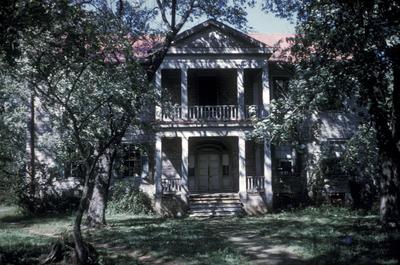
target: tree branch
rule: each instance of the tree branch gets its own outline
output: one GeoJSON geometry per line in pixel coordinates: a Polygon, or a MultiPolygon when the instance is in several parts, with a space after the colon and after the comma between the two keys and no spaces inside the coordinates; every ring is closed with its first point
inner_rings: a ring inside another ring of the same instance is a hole
{"type": "Polygon", "coordinates": [[[160,0],[156,0],[158,7],[160,11],[163,22],[166,24],[169,30],[172,30],[171,24],[169,22],[166,16],[165,10],[165,6],[164,1],[162,4],[160,0]]]}

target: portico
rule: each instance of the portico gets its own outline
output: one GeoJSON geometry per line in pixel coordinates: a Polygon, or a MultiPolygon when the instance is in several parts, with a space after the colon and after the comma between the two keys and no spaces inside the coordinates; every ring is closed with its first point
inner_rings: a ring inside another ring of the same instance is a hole
{"type": "Polygon", "coordinates": [[[250,196],[256,194],[266,206],[272,208],[272,183],[271,150],[269,142],[257,143],[246,139],[246,134],[252,130],[252,120],[268,115],[271,91],[268,73],[268,58],[271,54],[271,49],[264,44],[244,34],[216,21],[208,21],[181,34],[169,51],[156,73],[155,83],[161,97],[169,100],[156,107],[155,117],[159,127],[155,137],[155,196],[161,200],[166,196],[177,196],[185,203],[189,202],[190,193],[221,193],[226,192],[239,194],[244,205],[250,196]]]}

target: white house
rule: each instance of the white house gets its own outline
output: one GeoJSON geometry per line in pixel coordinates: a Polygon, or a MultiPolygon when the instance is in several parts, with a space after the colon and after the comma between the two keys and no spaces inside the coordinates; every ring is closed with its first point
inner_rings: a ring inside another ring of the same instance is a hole
{"type": "Polygon", "coordinates": [[[261,143],[250,140],[245,136],[253,130],[252,119],[268,116],[270,99],[278,95],[285,86],[290,75],[289,71],[279,63],[277,52],[271,44],[275,43],[280,39],[285,40],[284,36],[267,36],[258,34],[248,35],[214,20],[208,20],[178,35],[157,72],[155,83],[163,98],[168,98],[169,106],[156,106],[155,115],[157,129],[154,138],[154,163],[145,163],[146,172],[154,170],[153,177],[148,181],[141,181],[141,188],[155,198],[156,210],[162,214],[175,215],[184,214],[187,210],[194,215],[214,215],[235,214],[242,211],[252,214],[263,213],[273,208],[274,192],[285,193],[304,193],[306,183],[299,180],[300,172],[296,166],[297,159],[295,150],[285,146],[276,146],[272,149],[269,141],[261,143]],[[274,172],[287,180],[285,184],[295,181],[289,191],[285,191],[285,187],[273,180],[274,172]]]}
{"type": "MultiPolygon", "coordinates": [[[[247,135],[253,130],[254,119],[269,116],[269,105],[272,99],[280,96],[284,93],[291,74],[291,67],[277,48],[287,44],[285,39],[291,36],[277,35],[246,34],[214,20],[208,20],[178,35],[156,73],[155,84],[165,102],[161,106],[154,106],[154,116],[151,122],[155,124],[155,132],[141,135],[131,132],[125,136],[126,152],[119,177],[133,177],[140,189],[153,198],[156,211],[163,215],[183,215],[187,213],[200,216],[237,214],[242,213],[255,214],[264,213],[283,202],[298,203],[307,196],[310,172],[305,171],[304,153],[311,153],[318,156],[322,145],[335,148],[352,135],[356,123],[346,115],[334,113],[322,113],[313,120],[320,123],[320,137],[317,144],[308,135],[308,126],[303,127],[304,149],[295,148],[288,146],[273,146],[268,142],[258,142],[248,139],[247,135]],[[146,154],[140,153],[134,146],[139,142],[146,142],[149,148],[146,154]]],[[[326,180],[326,192],[343,196],[348,193],[348,184],[339,177],[334,181],[326,180]]],[[[37,139],[46,136],[38,132],[37,139]]]]}

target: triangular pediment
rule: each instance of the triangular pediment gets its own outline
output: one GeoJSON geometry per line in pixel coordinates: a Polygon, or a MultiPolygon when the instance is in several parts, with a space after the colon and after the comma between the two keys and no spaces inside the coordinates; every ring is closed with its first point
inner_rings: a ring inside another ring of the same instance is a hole
{"type": "Polygon", "coordinates": [[[244,40],[225,32],[220,29],[213,26],[210,26],[199,31],[176,43],[175,45],[176,47],[197,48],[256,48],[257,46],[244,40]]]}
{"type": "Polygon", "coordinates": [[[189,51],[199,50],[204,51],[209,50],[226,51],[234,49],[253,49],[263,50],[263,53],[268,53],[270,47],[247,35],[222,23],[212,20],[208,20],[178,35],[176,40],[172,46],[174,51],[184,50],[189,51]]]}

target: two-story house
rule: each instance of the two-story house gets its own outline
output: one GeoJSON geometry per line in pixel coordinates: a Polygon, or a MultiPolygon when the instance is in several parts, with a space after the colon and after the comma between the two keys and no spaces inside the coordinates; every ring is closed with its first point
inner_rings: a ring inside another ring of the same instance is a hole
{"type": "MultiPolygon", "coordinates": [[[[121,169],[116,175],[129,181],[133,178],[140,189],[154,199],[155,210],[162,215],[183,215],[187,213],[200,216],[227,215],[242,213],[255,214],[264,213],[282,203],[297,203],[308,196],[313,184],[312,172],[305,170],[305,157],[318,157],[322,149],[328,149],[340,155],[344,140],[350,138],[357,124],[354,119],[343,113],[327,112],[318,114],[302,129],[304,136],[300,147],[272,145],[269,141],[261,142],[246,137],[252,132],[255,119],[267,117],[271,100],[285,94],[292,70],[281,48],[287,44],[285,35],[246,34],[214,20],[208,20],[178,35],[156,73],[155,85],[162,99],[162,103],[148,108],[154,108],[153,132],[128,132],[124,140],[124,156],[120,159],[121,169]],[[308,127],[319,124],[319,139],[309,138],[308,127]],[[144,153],[135,148],[138,143],[147,147],[144,153]]],[[[344,198],[349,192],[346,178],[330,164],[328,170],[334,178],[323,177],[323,187],[327,195],[332,194],[344,198]]],[[[50,170],[56,162],[45,151],[37,148],[38,162],[50,170]]],[[[65,179],[76,181],[67,167],[63,175],[65,179]]],[[[37,131],[37,142],[46,137],[46,131],[37,131]]]]}
{"type": "MultiPolygon", "coordinates": [[[[261,213],[272,207],[273,198],[271,146],[269,142],[260,143],[247,139],[246,135],[253,130],[252,119],[267,116],[274,85],[284,86],[289,74],[273,63],[274,47],[265,43],[265,35],[248,35],[214,20],[208,20],[178,35],[163,61],[156,74],[155,84],[165,101],[169,103],[162,106],[156,106],[155,117],[157,128],[154,138],[154,165],[154,176],[150,186],[144,189],[154,197],[157,211],[166,214],[182,214],[188,209],[197,214],[214,212],[218,214],[237,213],[243,209],[249,213],[261,213]]],[[[280,165],[292,169],[293,149],[282,148],[275,152],[283,158],[280,165]]],[[[270,36],[267,40],[276,42],[284,36],[270,36]]]]}

